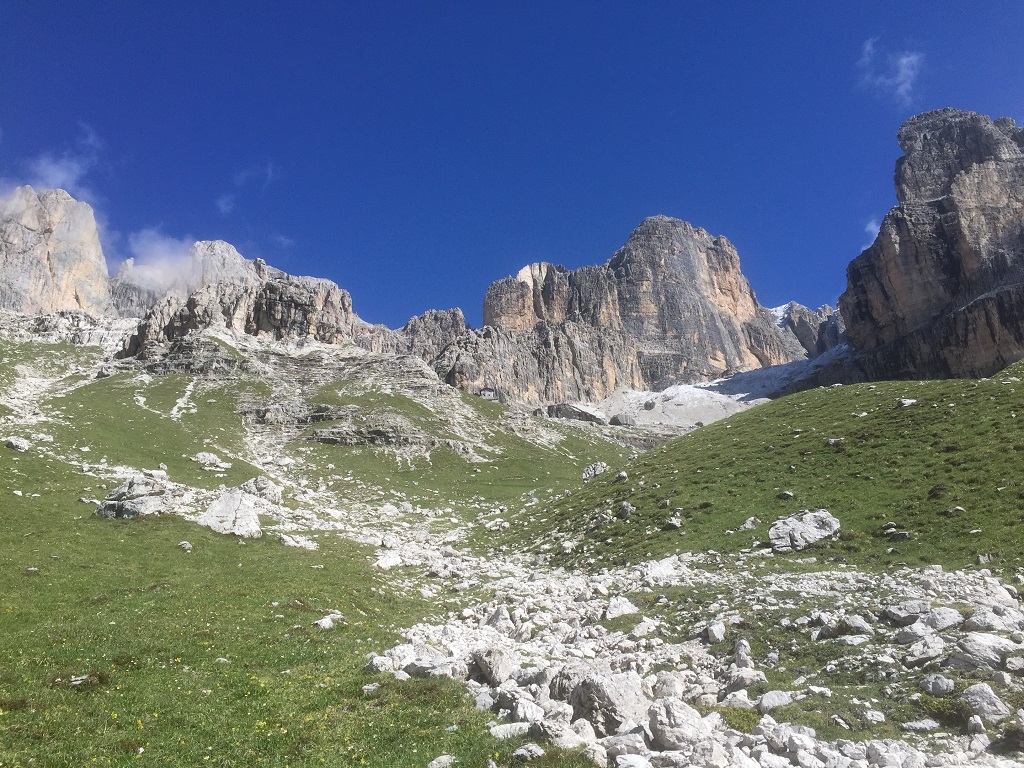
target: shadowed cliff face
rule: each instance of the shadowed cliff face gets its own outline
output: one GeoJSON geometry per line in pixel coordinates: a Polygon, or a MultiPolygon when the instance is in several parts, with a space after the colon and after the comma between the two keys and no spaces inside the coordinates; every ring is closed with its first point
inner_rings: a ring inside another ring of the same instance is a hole
{"type": "Polygon", "coordinates": [[[17,188],[7,200],[0,200],[0,308],[28,314],[79,311],[94,315],[109,314],[112,310],[107,280],[107,268],[100,244],[93,211],[89,205],[75,200],[64,190],[47,190],[38,194],[29,186],[17,188]]]}
{"type": "Polygon", "coordinates": [[[739,258],[731,243],[677,219],[658,215],[644,220],[606,264],[573,270],[545,263],[528,265],[515,276],[492,283],[484,300],[484,330],[471,333],[447,347],[436,362],[436,369],[448,382],[465,388],[495,386],[513,398],[533,403],[601,399],[618,387],[658,389],[674,384],[709,380],[727,373],[785,362],[807,355],[805,350],[783,336],[771,314],[759,305],[739,267],[739,258]]]}
{"type": "Polygon", "coordinates": [[[839,301],[852,346],[863,354],[871,377],[979,376],[989,374],[1024,356],[1024,306],[1018,301],[1024,279],[1024,131],[1007,118],[996,120],[969,112],[947,109],[914,116],[903,125],[897,137],[906,155],[897,163],[895,183],[899,205],[889,212],[873,245],[848,265],[848,288],[839,301]]]}

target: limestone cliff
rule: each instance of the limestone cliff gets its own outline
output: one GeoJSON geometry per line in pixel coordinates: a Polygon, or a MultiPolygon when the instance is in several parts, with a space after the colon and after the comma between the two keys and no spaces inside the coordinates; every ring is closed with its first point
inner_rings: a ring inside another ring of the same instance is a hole
{"type": "Polygon", "coordinates": [[[28,314],[80,311],[93,315],[111,314],[112,306],[107,280],[107,269],[100,243],[94,215],[90,205],[75,200],[64,190],[47,190],[37,194],[31,187],[24,186],[15,190],[0,206],[0,308],[28,314]]]}
{"type": "Polygon", "coordinates": [[[862,356],[865,369],[870,377],[985,376],[1024,356],[1024,131],[1008,118],[994,119],[969,112],[945,108],[908,119],[897,135],[905,155],[897,164],[895,181],[898,205],[887,214],[875,242],[847,267],[848,288],[839,301],[850,343],[862,356]]]}
{"type": "Polygon", "coordinates": [[[259,281],[254,265],[242,257],[234,247],[223,241],[200,241],[193,244],[184,258],[173,262],[137,263],[132,259],[127,259],[110,279],[110,288],[114,306],[123,317],[143,317],[167,296],[175,296],[183,300],[192,294],[207,287],[223,283],[242,285],[256,285],[259,281]]]}
{"type": "Polygon", "coordinates": [[[515,399],[533,403],[603,398],[617,387],[660,389],[672,384],[709,380],[728,373],[779,363],[806,356],[805,349],[788,346],[769,311],[761,307],[740,270],[737,252],[728,240],[669,217],[657,216],[645,219],[606,264],[573,270],[545,263],[529,265],[514,276],[492,283],[484,299],[484,329],[467,334],[444,349],[434,366],[447,382],[466,388],[492,386],[515,399]]]}
{"type": "Polygon", "coordinates": [[[845,327],[841,314],[829,305],[824,305],[816,310],[812,310],[793,301],[782,307],[771,310],[776,317],[777,325],[795,356],[803,351],[809,359],[816,358],[845,341],[845,327]]]}
{"type": "Polygon", "coordinates": [[[465,335],[469,330],[461,309],[456,308],[447,310],[430,310],[409,320],[401,329],[393,330],[381,325],[356,325],[354,329],[355,343],[369,351],[401,355],[414,355],[427,362],[433,361],[449,343],[465,335]]]}
{"type": "Polygon", "coordinates": [[[309,277],[296,277],[268,266],[262,260],[246,261],[233,247],[221,242],[200,242],[192,249],[197,256],[196,271],[192,274],[202,287],[186,296],[178,289],[166,293],[147,314],[125,346],[124,355],[151,354],[161,342],[173,341],[195,330],[222,328],[278,340],[313,340],[328,343],[336,343],[353,340],[353,326],[361,322],[353,313],[350,295],[329,280],[309,277]]]}

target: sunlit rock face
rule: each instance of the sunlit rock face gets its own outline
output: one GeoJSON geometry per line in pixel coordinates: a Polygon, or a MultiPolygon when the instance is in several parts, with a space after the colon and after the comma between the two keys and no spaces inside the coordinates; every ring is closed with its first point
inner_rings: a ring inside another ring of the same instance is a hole
{"type": "Polygon", "coordinates": [[[107,271],[93,211],[89,205],[75,200],[64,190],[48,190],[37,193],[30,187],[22,186],[0,203],[0,308],[28,314],[79,311],[94,315],[110,314],[113,310],[108,285],[107,271]]]}
{"type": "Polygon", "coordinates": [[[115,307],[123,317],[143,317],[168,295],[184,300],[192,294],[210,286],[221,284],[240,285],[256,285],[260,279],[254,262],[247,260],[230,244],[220,240],[195,242],[182,256],[139,263],[132,259],[125,260],[111,279],[111,295],[115,307]]]}
{"type": "Polygon", "coordinates": [[[293,276],[268,266],[262,260],[246,261],[228,244],[216,242],[199,242],[193,249],[200,259],[195,275],[201,287],[186,295],[183,290],[172,290],[163,295],[143,319],[134,335],[126,342],[124,354],[130,356],[146,351],[148,347],[181,338],[193,330],[224,329],[275,340],[308,341],[340,343],[353,341],[353,326],[362,324],[352,311],[351,296],[331,281],[318,278],[293,276]],[[202,264],[204,258],[211,258],[212,265],[202,264]]]}
{"type": "Polygon", "coordinates": [[[545,263],[527,265],[515,276],[492,283],[484,298],[484,328],[470,333],[444,348],[434,367],[447,382],[465,388],[493,386],[514,399],[532,403],[602,399],[616,388],[659,389],[673,384],[709,380],[725,374],[806,357],[808,351],[784,338],[771,313],[759,304],[740,268],[737,252],[729,241],[674,218],[655,216],[644,220],[606,264],[573,270],[545,263]]]}
{"type": "Polygon", "coordinates": [[[969,112],[944,108],[909,118],[897,135],[905,155],[897,162],[895,182],[899,204],[887,214],[875,242],[847,267],[848,288],[839,301],[851,345],[863,355],[864,364],[871,377],[985,376],[1024,356],[1024,131],[1008,118],[993,119],[969,112]]]}

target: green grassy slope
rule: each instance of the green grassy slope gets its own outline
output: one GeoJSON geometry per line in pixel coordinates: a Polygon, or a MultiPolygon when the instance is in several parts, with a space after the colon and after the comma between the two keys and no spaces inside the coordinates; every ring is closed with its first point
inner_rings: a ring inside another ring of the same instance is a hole
{"type": "MultiPolygon", "coordinates": [[[[452,413],[436,413],[404,394],[347,388],[339,381],[324,388],[310,403],[359,408],[352,420],[358,425],[365,418],[400,417],[440,444],[428,450],[418,446],[409,449],[362,445],[355,446],[327,445],[308,439],[294,440],[285,451],[303,460],[319,477],[336,478],[336,488],[360,500],[406,500],[423,505],[463,507],[468,503],[491,505],[516,503],[525,493],[574,487],[579,481],[582,469],[593,461],[623,462],[627,450],[573,424],[547,423],[547,429],[559,435],[558,441],[543,445],[511,432],[501,424],[505,406],[463,393],[455,406],[472,413],[473,437],[481,441],[472,454],[460,451],[446,441],[466,444],[457,431],[466,425],[454,422],[452,413]]],[[[331,426],[330,420],[307,429],[305,438],[331,426]]]]}
{"type": "MultiPolygon", "coordinates": [[[[87,381],[66,395],[44,398],[40,411],[53,420],[22,426],[6,421],[2,432],[27,436],[34,445],[24,454],[0,446],[0,706],[0,765],[337,765],[422,766],[440,754],[455,754],[463,765],[483,765],[490,756],[503,766],[522,740],[498,741],[489,736],[485,723],[494,715],[475,711],[462,686],[454,681],[398,681],[362,672],[368,651],[380,652],[401,640],[397,630],[431,616],[436,606],[394,590],[370,564],[372,551],[331,533],[318,534],[318,552],[286,548],[273,537],[240,542],[171,516],[125,520],[103,520],[78,498],[102,497],[115,482],[83,473],[82,465],[119,464],[149,469],[166,462],[172,479],[205,488],[236,484],[258,473],[245,460],[244,426],[237,405],[269,396],[258,380],[239,377],[229,384],[197,383],[187,374],[141,379],[123,374],[87,381]],[[201,450],[215,451],[235,465],[224,472],[205,472],[186,458],[201,450]],[[311,624],[335,608],[345,616],[346,624],[325,633],[311,624]],[[190,555],[176,546],[184,539],[194,545],[190,555]],[[380,688],[364,693],[363,686],[376,682],[380,688]],[[32,434],[51,434],[51,443],[32,434]]],[[[34,364],[40,354],[60,359],[61,350],[11,347],[0,372],[14,382],[17,365],[34,364]]],[[[552,751],[541,765],[586,765],[574,757],[552,751]]],[[[300,438],[294,447],[315,445],[300,438]]]]}
{"type": "Polygon", "coordinates": [[[986,381],[891,382],[813,390],[768,403],[686,435],[615,469],[626,469],[629,479],[617,482],[614,471],[603,474],[565,498],[553,500],[542,524],[535,518],[511,529],[542,548],[553,540],[579,540],[576,551],[563,560],[599,565],[628,562],[684,551],[734,551],[767,541],[768,526],[778,518],[806,509],[827,508],[843,522],[840,539],[814,552],[827,560],[883,568],[899,563],[960,567],[977,564],[979,556],[990,557],[993,567],[1011,569],[1024,565],[1024,538],[1017,535],[1024,516],[1024,483],[1020,471],[1024,450],[1024,364],[1018,364],[986,381]],[[618,511],[625,501],[638,510],[628,519],[595,526],[595,519],[602,510],[618,511]],[[907,541],[892,541],[881,530],[890,521],[911,535],[907,541]],[[761,521],[750,531],[738,529],[751,516],[761,521]],[[680,530],[666,530],[666,524],[674,516],[682,522],[680,530]],[[913,405],[901,406],[900,399],[917,400],[913,405]]]}
{"type": "Polygon", "coordinates": [[[92,507],[70,500],[89,493],[94,480],[36,455],[0,451],[0,576],[4,584],[0,610],[0,765],[90,765],[94,764],[223,765],[422,765],[440,753],[452,753],[468,764],[481,764],[496,752],[508,753],[511,745],[486,736],[484,713],[476,713],[456,682],[421,681],[403,684],[361,673],[365,653],[397,642],[396,628],[420,619],[431,606],[395,594],[366,565],[365,551],[344,539],[323,536],[317,553],[291,549],[269,539],[240,543],[171,517],[108,522],[91,514],[92,507]],[[326,633],[310,625],[331,609],[341,610],[348,624],[326,633]],[[195,548],[189,555],[175,545],[186,538],[195,548]],[[360,689],[375,679],[383,686],[370,694],[360,689]]]}

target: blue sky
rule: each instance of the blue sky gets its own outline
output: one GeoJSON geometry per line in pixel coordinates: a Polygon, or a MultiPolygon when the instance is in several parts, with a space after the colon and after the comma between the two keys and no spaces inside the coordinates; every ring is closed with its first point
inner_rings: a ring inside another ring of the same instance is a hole
{"type": "Polygon", "coordinates": [[[108,259],[172,254],[190,240],[220,238],[289,272],[329,277],[350,291],[362,318],[395,326],[425,309],[458,306],[478,325],[485,286],[535,260],[575,266],[605,262],[645,215],[677,216],[732,240],[761,303],[832,304],[845,287],[845,265],[873,238],[868,232],[894,203],[892,179],[899,123],[914,113],[948,105],[1024,121],[1024,4],[1017,0],[952,3],[938,0],[762,3],[720,2],[251,2],[155,3],[0,0],[0,182],[60,185],[92,203],[102,219],[108,259]]]}

